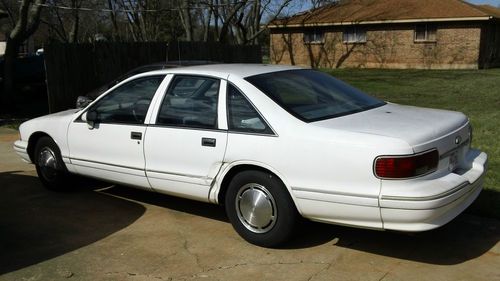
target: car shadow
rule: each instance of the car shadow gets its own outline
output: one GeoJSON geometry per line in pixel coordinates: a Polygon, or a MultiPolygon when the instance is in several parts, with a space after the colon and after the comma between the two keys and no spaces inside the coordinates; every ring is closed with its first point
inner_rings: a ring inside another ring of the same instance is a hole
{"type": "Polygon", "coordinates": [[[361,229],[310,222],[305,222],[296,238],[287,248],[292,249],[315,246],[319,243],[330,244],[340,247],[361,251],[383,256],[437,265],[452,265],[459,264],[483,255],[495,246],[500,240],[500,221],[493,219],[482,218],[467,214],[462,214],[450,223],[438,229],[419,233],[410,233],[361,229]]]}
{"type": "Polygon", "coordinates": [[[481,216],[486,217],[500,218],[500,192],[492,188],[482,190],[479,196],[470,207],[467,211],[469,213],[481,216]]]}
{"type": "MultiPolygon", "coordinates": [[[[468,214],[463,214],[445,226],[431,231],[419,233],[410,233],[370,230],[311,222],[306,220],[302,221],[294,239],[280,249],[291,250],[307,248],[334,243],[337,247],[347,248],[379,255],[437,265],[449,265],[458,264],[481,256],[494,247],[500,239],[500,220],[478,217],[468,214]]],[[[118,186],[104,191],[112,195],[195,215],[229,223],[223,207],[219,206],[161,194],[157,194],[131,188],[118,186]]]]}
{"type": "MultiPolygon", "coordinates": [[[[219,206],[121,186],[114,186],[102,189],[105,185],[96,181],[84,181],[76,184],[78,192],[58,193],[45,190],[36,177],[12,172],[0,172],[2,194],[0,201],[0,267],[0,274],[23,268],[58,256],[93,243],[126,227],[142,216],[145,211],[144,203],[228,223],[223,207],[219,206]]],[[[413,234],[368,230],[303,221],[294,238],[281,249],[287,251],[321,246],[322,250],[335,249],[323,247],[329,245],[366,252],[378,255],[431,264],[444,265],[458,264],[482,256],[497,244],[500,238],[500,221],[493,219],[481,218],[465,213],[444,227],[428,232],[413,234]]]]}
{"type": "MultiPolygon", "coordinates": [[[[126,227],[131,224],[143,215],[145,208],[140,204],[96,192],[60,193],[48,191],[42,187],[40,181],[34,176],[20,174],[16,171],[0,172],[1,193],[0,202],[0,274],[8,273],[67,253],[102,239],[126,227]]],[[[78,186],[80,190],[85,188],[79,181],[78,186]]],[[[98,187],[93,181],[91,189],[98,187]]]]}
{"type": "Polygon", "coordinates": [[[208,218],[229,223],[224,208],[218,205],[191,200],[147,191],[118,185],[100,192],[102,192],[111,195],[137,201],[148,204],[194,215],[208,218]]]}

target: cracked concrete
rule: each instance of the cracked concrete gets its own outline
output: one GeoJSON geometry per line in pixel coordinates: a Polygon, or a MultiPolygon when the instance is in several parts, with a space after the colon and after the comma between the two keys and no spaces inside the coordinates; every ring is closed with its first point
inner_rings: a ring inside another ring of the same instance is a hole
{"type": "Polygon", "coordinates": [[[15,131],[0,129],[0,280],[169,280],[173,281],[194,280],[385,280],[500,280],[500,224],[498,220],[462,215],[445,227],[431,232],[416,234],[381,232],[305,222],[293,241],[282,249],[260,248],[247,243],[238,236],[226,219],[223,209],[217,206],[121,187],[108,186],[97,183],[78,188],[75,192],[57,193],[46,191],[38,181],[33,166],[21,162],[14,154],[11,145],[16,136],[15,131]]]}

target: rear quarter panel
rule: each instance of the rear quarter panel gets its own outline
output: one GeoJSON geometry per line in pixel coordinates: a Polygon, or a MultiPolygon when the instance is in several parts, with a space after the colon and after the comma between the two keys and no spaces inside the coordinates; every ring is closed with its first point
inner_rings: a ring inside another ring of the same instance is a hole
{"type": "Polygon", "coordinates": [[[332,215],[331,222],[350,223],[358,217],[367,216],[361,220],[374,222],[369,226],[380,227],[380,216],[378,210],[378,198],[380,194],[380,180],[373,175],[373,161],[378,155],[397,154],[410,154],[414,152],[407,143],[393,138],[368,134],[350,132],[319,127],[311,123],[302,122],[291,115],[247,82],[240,79],[234,82],[252,102],[276,132],[276,136],[265,136],[235,133],[229,133],[227,147],[224,162],[229,164],[240,161],[255,163],[261,163],[261,167],[270,167],[270,171],[275,171],[282,179],[303,216],[318,220],[329,220],[323,217],[326,208],[336,207],[340,211],[344,206],[346,211],[332,215]],[[350,210],[350,206],[359,206],[366,209],[359,212],[350,210]],[[327,202],[337,205],[323,204],[327,202]]]}

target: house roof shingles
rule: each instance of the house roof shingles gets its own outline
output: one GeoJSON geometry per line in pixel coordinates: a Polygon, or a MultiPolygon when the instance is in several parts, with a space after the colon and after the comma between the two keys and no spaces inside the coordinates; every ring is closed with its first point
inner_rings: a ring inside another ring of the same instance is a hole
{"type": "Polygon", "coordinates": [[[427,19],[429,20],[434,19],[486,18],[493,17],[500,18],[500,9],[486,5],[477,6],[460,0],[356,0],[342,1],[315,9],[285,19],[275,20],[275,26],[290,25],[313,25],[318,24],[322,25],[340,23],[397,21],[427,19]]]}
{"type": "Polygon", "coordinates": [[[497,18],[500,18],[500,8],[496,8],[492,6],[488,5],[479,5],[475,7],[479,8],[478,9],[482,10],[486,13],[497,18]]]}

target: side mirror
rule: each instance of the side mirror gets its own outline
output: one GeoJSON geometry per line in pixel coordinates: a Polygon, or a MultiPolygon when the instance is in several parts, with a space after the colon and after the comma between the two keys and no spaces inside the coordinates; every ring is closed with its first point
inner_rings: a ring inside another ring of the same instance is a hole
{"type": "Polygon", "coordinates": [[[90,110],[86,112],[81,116],[81,119],[87,123],[89,127],[89,129],[93,129],[98,122],[99,120],[97,111],[93,110],[90,110]]]}
{"type": "Polygon", "coordinates": [[[78,96],[76,103],[76,108],[79,109],[84,108],[92,102],[93,100],[85,96],[78,96]]]}
{"type": "Polygon", "coordinates": [[[89,110],[86,114],[86,121],[89,122],[89,121],[92,122],[97,122],[98,120],[98,115],[97,111],[93,110],[89,110]]]}

